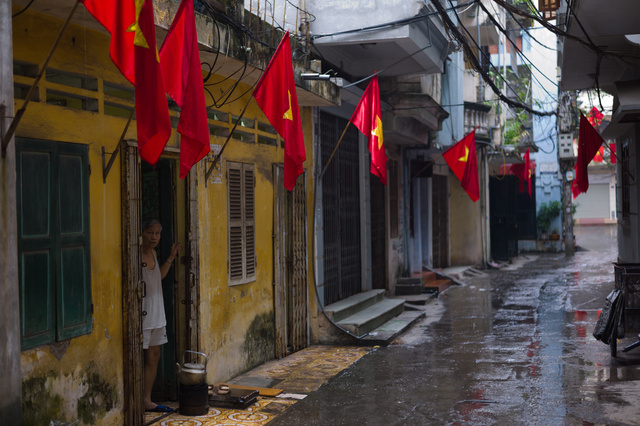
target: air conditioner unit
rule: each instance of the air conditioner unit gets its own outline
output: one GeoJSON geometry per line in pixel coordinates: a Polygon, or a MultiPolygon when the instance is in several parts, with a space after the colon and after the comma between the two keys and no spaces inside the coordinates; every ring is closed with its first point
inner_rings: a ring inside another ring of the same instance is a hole
{"type": "Polygon", "coordinates": [[[575,158],[573,146],[573,133],[560,133],[558,136],[558,159],[571,159],[575,158]]]}

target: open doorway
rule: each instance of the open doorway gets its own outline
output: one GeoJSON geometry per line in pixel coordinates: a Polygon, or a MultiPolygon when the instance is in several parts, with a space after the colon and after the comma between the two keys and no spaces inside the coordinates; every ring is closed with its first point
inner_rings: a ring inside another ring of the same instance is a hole
{"type": "Polygon", "coordinates": [[[161,221],[163,228],[160,244],[157,249],[159,259],[167,258],[172,241],[180,241],[183,248],[178,259],[163,282],[163,291],[167,324],[168,343],[164,344],[152,395],[154,401],[177,400],[177,383],[175,367],[185,349],[197,350],[198,293],[197,192],[197,181],[189,176],[181,181],[177,176],[178,163],[176,157],[163,157],[154,168],[140,161],[136,146],[124,142],[122,146],[122,198],[123,256],[123,317],[125,326],[123,334],[125,414],[125,424],[142,424],[144,419],[142,399],[143,393],[142,305],[141,264],[141,222],[143,217],[156,217],[161,221]],[[188,277],[189,285],[185,285],[188,277]]]}
{"type": "MultiPolygon", "coordinates": [[[[173,242],[177,240],[176,217],[175,211],[176,207],[173,181],[175,177],[174,166],[174,161],[167,159],[160,159],[154,168],[145,162],[141,163],[141,218],[154,218],[159,219],[162,225],[162,232],[160,242],[156,250],[160,262],[168,256],[173,242]]],[[[166,327],[168,342],[162,346],[162,353],[158,367],[158,372],[152,393],[152,400],[158,401],[177,400],[177,390],[175,366],[176,362],[176,347],[177,337],[176,328],[177,322],[176,295],[178,288],[177,271],[180,262],[175,262],[162,282],[165,314],[167,322],[166,327]]]]}

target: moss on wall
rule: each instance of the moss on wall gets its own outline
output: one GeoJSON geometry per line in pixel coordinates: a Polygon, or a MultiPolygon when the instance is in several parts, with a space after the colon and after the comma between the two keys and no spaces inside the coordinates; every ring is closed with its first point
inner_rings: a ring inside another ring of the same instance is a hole
{"type": "MultiPolygon", "coordinates": [[[[118,400],[116,383],[110,383],[95,371],[89,371],[80,379],[77,388],[81,394],[77,398],[77,404],[70,404],[76,406],[76,412],[72,414],[65,410],[65,399],[69,399],[70,396],[60,389],[60,382],[72,382],[76,380],[72,377],[57,376],[53,373],[31,377],[25,380],[22,387],[23,404],[23,419],[25,425],[48,425],[51,420],[70,422],[78,420],[87,425],[96,424],[105,417],[107,413],[117,407],[118,400]]],[[[89,370],[94,369],[95,365],[90,365],[89,370]]]]}
{"type": "Polygon", "coordinates": [[[248,370],[275,357],[275,324],[273,312],[269,312],[256,316],[250,325],[245,336],[243,351],[247,360],[247,370],[248,370]]]}
{"type": "Polygon", "coordinates": [[[48,424],[51,419],[56,419],[62,417],[62,400],[61,396],[53,392],[51,388],[46,386],[48,376],[38,376],[29,378],[23,382],[22,391],[23,421],[25,425],[41,425],[48,424]]]}
{"type": "Polygon", "coordinates": [[[87,375],[83,383],[88,388],[86,393],[78,400],[78,417],[86,424],[95,424],[96,420],[105,416],[107,412],[115,407],[117,400],[117,393],[115,384],[107,382],[101,378],[99,374],[94,372],[87,375]]]}

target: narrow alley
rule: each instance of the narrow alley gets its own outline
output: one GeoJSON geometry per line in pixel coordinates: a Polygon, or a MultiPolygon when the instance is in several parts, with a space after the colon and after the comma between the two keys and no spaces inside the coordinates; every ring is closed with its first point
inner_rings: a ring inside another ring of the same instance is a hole
{"type": "MultiPolygon", "coordinates": [[[[576,227],[577,252],[573,258],[560,254],[526,254],[532,261],[520,267],[486,271],[486,276],[465,280],[467,285],[450,288],[428,307],[427,318],[391,346],[374,350],[270,423],[274,425],[342,425],[365,424],[378,425],[437,424],[637,424],[638,412],[640,350],[621,353],[614,360],[609,353],[609,347],[593,338],[592,331],[607,295],[614,285],[613,265],[617,252],[615,227],[576,227]]],[[[636,339],[628,334],[619,344],[619,349],[636,339]]]]}

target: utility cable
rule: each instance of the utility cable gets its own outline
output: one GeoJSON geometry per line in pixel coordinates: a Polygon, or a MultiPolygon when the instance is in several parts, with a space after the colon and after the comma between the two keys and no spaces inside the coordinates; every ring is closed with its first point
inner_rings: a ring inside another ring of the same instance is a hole
{"type": "MultiPolygon", "coordinates": [[[[496,27],[503,33],[520,56],[522,58],[526,60],[529,64],[532,67],[540,73],[544,77],[556,87],[558,87],[557,82],[553,81],[525,56],[521,49],[510,39],[505,28],[502,27],[502,26],[489,11],[483,3],[479,0],[475,0],[485,12],[496,27]]],[[[532,72],[532,76],[549,96],[553,97],[539,81],[534,77],[532,72]]],[[[505,56],[506,54],[506,48],[505,50],[505,56]]]]}
{"type": "Polygon", "coordinates": [[[521,108],[533,114],[542,116],[555,115],[556,111],[542,112],[533,110],[531,107],[520,102],[507,98],[496,85],[494,81],[483,70],[481,66],[464,37],[458,30],[456,25],[451,21],[444,8],[437,0],[433,4],[439,12],[444,23],[462,44],[469,61],[470,61],[476,70],[482,76],[484,81],[489,85],[499,99],[501,99],[506,104],[515,108],[521,108]]]}

